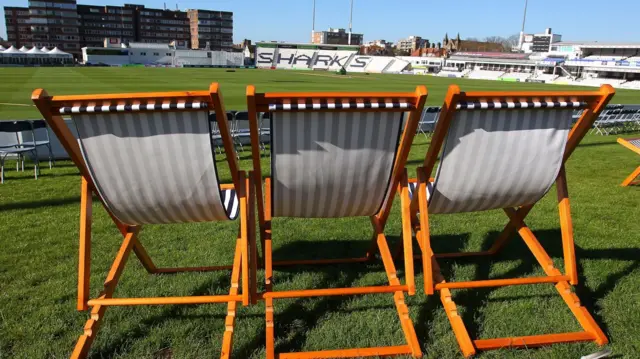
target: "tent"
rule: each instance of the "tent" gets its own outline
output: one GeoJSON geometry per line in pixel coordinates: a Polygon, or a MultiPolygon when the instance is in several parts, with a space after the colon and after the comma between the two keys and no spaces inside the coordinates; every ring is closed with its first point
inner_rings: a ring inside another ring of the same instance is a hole
{"type": "Polygon", "coordinates": [[[25,53],[30,54],[47,54],[36,47],[34,47],[25,53]]]}
{"type": "Polygon", "coordinates": [[[4,50],[5,50],[5,46],[4,48],[1,44],[0,47],[0,52],[4,50]]]}
{"type": "Polygon", "coordinates": [[[48,53],[50,50],[46,47],[43,46],[40,50],[43,52],[48,53]]]}
{"type": "Polygon", "coordinates": [[[11,47],[3,51],[2,52],[3,56],[5,54],[23,54],[23,52],[22,52],[14,47],[15,46],[11,46],[11,47]]]}
{"type": "Polygon", "coordinates": [[[22,52],[27,52],[29,49],[24,46],[23,46],[18,50],[22,52]]]}
{"type": "Polygon", "coordinates": [[[48,52],[49,55],[55,55],[56,57],[63,58],[71,58],[74,56],[61,50],[56,47],[53,49],[48,52]]]}
{"type": "Polygon", "coordinates": [[[10,48],[0,52],[0,64],[22,65],[27,63],[27,54],[17,49],[12,45],[10,48]]]}

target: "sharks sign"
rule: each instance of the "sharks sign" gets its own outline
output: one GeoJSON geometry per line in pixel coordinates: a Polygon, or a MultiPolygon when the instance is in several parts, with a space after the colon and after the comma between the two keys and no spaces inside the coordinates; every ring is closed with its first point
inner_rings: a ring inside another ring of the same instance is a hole
{"type": "Polygon", "coordinates": [[[335,55],[319,54],[314,58],[314,52],[308,50],[306,54],[286,53],[281,53],[275,54],[275,49],[261,49],[257,54],[256,63],[258,67],[270,67],[274,65],[274,59],[276,67],[277,66],[297,67],[295,66],[314,67],[318,66],[325,67],[345,67],[350,56],[348,55],[335,55]]]}

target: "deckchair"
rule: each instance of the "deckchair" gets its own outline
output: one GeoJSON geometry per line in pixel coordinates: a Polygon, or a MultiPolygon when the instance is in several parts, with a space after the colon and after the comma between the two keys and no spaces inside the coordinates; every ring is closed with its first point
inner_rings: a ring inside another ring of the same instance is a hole
{"type": "Polygon", "coordinates": [[[599,91],[525,92],[462,92],[453,84],[448,91],[439,121],[422,167],[418,168],[418,180],[411,185],[413,228],[421,249],[425,292],[430,295],[439,290],[441,300],[463,354],[471,357],[476,351],[509,347],[529,347],[560,342],[593,341],[601,345],[607,343],[607,338],[571,289],[578,281],[574,248],[572,225],[564,164],[615,92],[609,85],[602,86],[599,91]],[[534,284],[552,282],[584,330],[580,332],[475,340],[471,340],[449,291],[455,289],[534,284]],[[544,269],[546,276],[509,279],[480,280],[447,283],[441,273],[436,258],[445,258],[494,254],[500,250],[515,229],[544,269]],[[509,223],[492,248],[486,252],[433,254],[430,243],[429,215],[484,211],[502,208],[509,218],[509,223]],[[524,221],[525,217],[536,203],[546,194],[554,183],[556,184],[565,266],[564,273],[554,267],[554,263],[524,221]],[[571,125],[573,109],[584,109],[580,118],[572,129],[571,125]],[[441,149],[441,159],[434,179],[429,179],[441,149]]]}
{"type": "Polygon", "coordinates": [[[414,92],[398,93],[256,93],[254,86],[247,86],[247,99],[250,125],[256,196],[262,199],[258,112],[271,112],[271,177],[265,179],[264,202],[258,199],[258,209],[266,285],[263,295],[266,305],[266,355],[268,359],[275,359],[274,300],[285,298],[392,293],[407,344],[399,346],[330,350],[279,354],[278,358],[320,358],[381,356],[409,354],[415,357],[421,356],[421,350],[404,299],[405,292],[412,296],[415,292],[413,262],[405,261],[405,285],[400,282],[383,232],[394,196],[399,191],[405,220],[403,224],[408,231],[403,240],[408,258],[412,258],[408,191],[404,167],[427,95],[425,86],[418,86],[414,92]],[[359,262],[373,258],[372,249],[365,258],[347,259],[296,260],[273,262],[271,217],[318,218],[342,218],[368,215],[374,228],[374,236],[390,285],[364,287],[276,291],[273,287],[273,266],[359,262]]]}
{"type": "Polygon", "coordinates": [[[50,96],[42,88],[33,92],[32,99],[78,168],[82,176],[77,310],[91,310],[91,317],[87,322],[72,354],[73,358],[86,357],[109,306],[179,304],[228,303],[221,357],[228,358],[231,350],[237,302],[247,305],[255,300],[255,264],[250,270],[254,249],[252,176],[239,171],[218,86],[215,82],[207,91],[65,96],[50,96]],[[143,224],[157,224],[228,221],[238,218],[239,229],[232,266],[173,268],[159,268],[153,262],[139,239],[139,233],[143,224]],[[231,288],[228,295],[175,297],[113,298],[115,289],[126,262],[132,250],[148,272],[154,274],[196,271],[231,270],[231,288]],[[125,238],[109,272],[102,291],[97,298],[89,299],[92,208],[92,195],[96,195],[125,238]],[[226,160],[233,180],[233,184],[220,184],[213,153],[210,124],[208,116],[210,110],[219,114],[217,121],[227,155],[226,160]],[[79,135],[77,141],[63,120],[62,115],[70,115],[79,135]],[[241,292],[239,286],[240,276],[242,280],[241,292]]]}
{"type": "MultiPolygon", "coordinates": [[[[627,139],[617,138],[617,142],[623,146],[640,155],[640,138],[627,139]]],[[[621,186],[637,185],[640,184],[640,180],[636,181],[635,182],[636,178],[640,177],[640,165],[621,183],[621,186]]]]}

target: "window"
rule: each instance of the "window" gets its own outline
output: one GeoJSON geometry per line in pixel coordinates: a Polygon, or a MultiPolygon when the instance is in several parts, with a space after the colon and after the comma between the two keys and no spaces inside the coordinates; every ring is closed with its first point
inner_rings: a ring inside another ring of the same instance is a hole
{"type": "Polygon", "coordinates": [[[142,56],[146,56],[146,52],[141,52],[140,55],[142,56]]]}
{"type": "Polygon", "coordinates": [[[155,52],[152,54],[155,56],[159,56],[159,53],[155,52]]]}
{"type": "Polygon", "coordinates": [[[166,56],[171,56],[171,53],[166,53],[166,56]]]}

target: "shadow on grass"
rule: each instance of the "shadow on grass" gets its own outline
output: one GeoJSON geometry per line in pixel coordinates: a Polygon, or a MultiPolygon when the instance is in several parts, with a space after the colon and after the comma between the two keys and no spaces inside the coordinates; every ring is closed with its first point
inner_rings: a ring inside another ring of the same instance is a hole
{"type": "MultiPolygon", "coordinates": [[[[131,343],[148,335],[153,328],[158,326],[167,321],[176,318],[190,318],[182,315],[184,305],[172,305],[164,307],[167,308],[159,314],[146,318],[139,323],[135,328],[125,332],[120,332],[118,336],[115,340],[110,340],[107,345],[99,348],[93,347],[90,353],[90,358],[100,358],[111,357],[116,353],[122,352],[122,349],[131,345],[131,343]]],[[[215,287],[221,288],[230,286],[230,275],[211,280],[204,283],[193,290],[190,295],[195,296],[210,295],[210,288],[215,287]]],[[[204,316],[210,319],[212,318],[223,321],[226,316],[226,315],[204,316]]],[[[107,310],[104,320],[109,320],[107,310]]],[[[220,332],[221,337],[224,332],[220,332]]]]}
{"type": "MultiPolygon", "coordinates": [[[[351,301],[351,296],[303,298],[290,299],[283,309],[281,300],[274,300],[275,316],[276,351],[281,353],[301,351],[309,341],[308,336],[321,324],[327,313],[334,312],[350,313],[374,309],[395,311],[392,296],[389,294],[389,306],[364,306],[346,309],[345,304],[351,301]]],[[[597,314],[599,310],[598,301],[608,295],[620,280],[629,275],[639,267],[640,248],[589,250],[576,246],[577,259],[618,260],[631,262],[623,271],[610,274],[604,282],[595,289],[588,288],[583,285],[585,278],[581,276],[576,292],[583,304],[607,334],[608,328],[602,317],[597,314]]],[[[304,271],[320,273],[322,279],[314,283],[313,288],[296,288],[306,289],[350,287],[367,274],[373,272],[384,272],[384,267],[378,258],[371,262],[333,265],[277,267],[274,274],[274,289],[278,290],[278,283],[288,283],[299,273],[304,271]]],[[[492,257],[463,258],[446,260],[439,260],[443,276],[448,279],[454,276],[453,269],[456,262],[473,261],[475,268],[472,280],[489,279],[493,263],[517,260],[521,263],[499,277],[504,278],[523,277],[534,273],[539,265],[526,246],[515,234],[512,239],[500,253],[492,257]]],[[[371,244],[368,238],[361,240],[326,241],[321,243],[305,241],[292,241],[274,250],[274,259],[306,259],[362,257],[371,244]]],[[[224,320],[225,315],[193,316],[184,313],[181,306],[170,306],[159,314],[145,319],[136,328],[123,333],[105,346],[92,351],[91,356],[96,358],[109,356],[121,350],[132,342],[148,335],[152,329],[165,321],[175,318],[224,320]]],[[[495,287],[453,292],[455,301],[466,309],[462,314],[462,318],[472,338],[477,338],[480,333],[480,325],[484,320],[482,308],[489,301],[509,302],[522,298],[557,298],[554,295],[513,296],[489,299],[495,287]]],[[[424,346],[429,346],[429,330],[436,312],[443,309],[438,294],[428,298],[418,307],[418,315],[414,323],[419,342],[424,346]]],[[[470,234],[432,236],[432,245],[435,253],[455,252],[465,248],[470,234]]],[[[533,232],[550,256],[557,259],[563,257],[561,235],[559,229],[533,232]]],[[[249,357],[265,345],[266,336],[263,330],[240,346],[233,349],[233,357],[249,357]]],[[[223,276],[194,289],[191,295],[206,295],[212,286],[223,287],[228,285],[229,276],[223,276]]],[[[488,249],[500,232],[490,232],[485,238],[482,249],[488,249]]],[[[261,314],[246,314],[237,316],[237,325],[241,325],[242,318],[262,318],[261,314]]],[[[390,247],[401,242],[401,237],[388,236],[390,247]]],[[[400,260],[395,260],[400,279],[404,277],[400,260]]],[[[420,272],[423,267],[416,261],[416,273],[420,272]]],[[[583,268],[578,261],[578,269],[581,274],[583,268]]],[[[326,349],[333,349],[329,343],[326,349]]],[[[376,285],[388,284],[384,281],[376,285]]]]}
{"type": "MultiPolygon", "coordinates": [[[[625,248],[589,250],[576,246],[577,268],[579,276],[579,284],[574,289],[581,302],[605,333],[609,332],[607,324],[602,316],[598,314],[601,310],[597,302],[606,297],[616,286],[618,282],[640,268],[640,264],[637,260],[640,256],[640,248],[625,248]],[[580,259],[610,260],[629,261],[630,263],[625,269],[616,273],[611,273],[603,283],[594,289],[589,288],[584,285],[586,278],[582,275],[584,271],[580,259]]],[[[446,272],[457,262],[466,262],[473,261],[476,267],[472,280],[478,280],[489,279],[492,264],[507,260],[520,260],[519,265],[500,276],[500,278],[518,278],[533,274],[540,267],[533,255],[516,234],[511,239],[501,252],[494,256],[469,257],[450,260],[438,260],[445,278],[450,278],[446,272]]],[[[530,297],[513,297],[489,299],[491,293],[497,289],[493,287],[475,289],[454,293],[454,299],[456,303],[466,307],[462,318],[472,339],[478,337],[481,323],[483,322],[482,310],[483,304],[489,301],[507,301],[530,297]]],[[[545,249],[550,257],[563,260],[562,239],[560,229],[534,231],[535,236],[545,249]]],[[[483,250],[488,249],[494,241],[499,236],[500,232],[490,232],[485,238],[483,245],[483,250]]],[[[434,253],[440,253],[447,251],[439,247],[436,238],[433,242],[434,253]]],[[[550,298],[558,296],[540,295],[539,298],[550,298]]],[[[564,267],[559,267],[560,272],[564,271],[564,267]]],[[[424,340],[422,336],[418,339],[424,340]]]]}
{"type": "Polygon", "coordinates": [[[80,201],[80,197],[66,197],[68,198],[52,199],[35,201],[25,202],[17,202],[0,205],[0,212],[4,211],[15,210],[34,209],[42,207],[57,206],[63,206],[63,205],[79,203],[80,201]]]}

